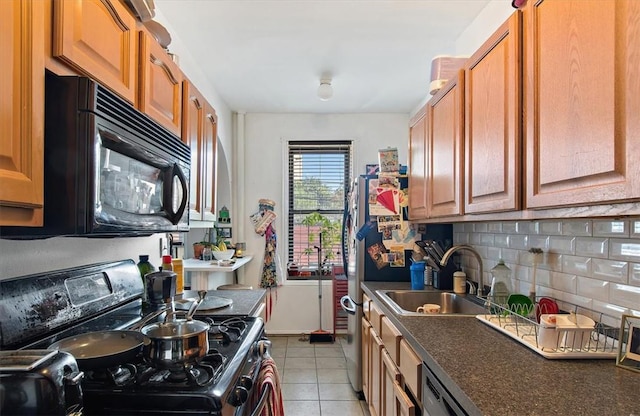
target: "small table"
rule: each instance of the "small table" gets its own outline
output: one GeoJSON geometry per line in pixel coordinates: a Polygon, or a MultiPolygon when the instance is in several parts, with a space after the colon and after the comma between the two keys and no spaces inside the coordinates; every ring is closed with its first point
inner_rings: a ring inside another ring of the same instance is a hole
{"type": "MultiPolygon", "coordinates": [[[[204,261],[196,259],[187,259],[183,260],[183,271],[191,273],[191,290],[209,290],[209,279],[211,273],[235,273],[235,271],[252,260],[253,256],[245,256],[241,258],[236,258],[234,263],[228,266],[219,266],[217,260],[209,261],[204,261]]],[[[219,283],[221,284],[230,283],[227,281],[219,283]]]]}

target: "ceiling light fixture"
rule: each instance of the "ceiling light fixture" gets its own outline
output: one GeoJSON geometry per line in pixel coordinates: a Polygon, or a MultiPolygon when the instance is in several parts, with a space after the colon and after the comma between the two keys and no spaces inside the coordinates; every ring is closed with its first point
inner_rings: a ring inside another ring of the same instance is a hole
{"type": "Polygon", "coordinates": [[[317,94],[320,99],[320,100],[325,101],[329,100],[333,95],[333,89],[331,83],[331,79],[329,78],[324,78],[320,80],[320,84],[317,91],[317,94]]]}

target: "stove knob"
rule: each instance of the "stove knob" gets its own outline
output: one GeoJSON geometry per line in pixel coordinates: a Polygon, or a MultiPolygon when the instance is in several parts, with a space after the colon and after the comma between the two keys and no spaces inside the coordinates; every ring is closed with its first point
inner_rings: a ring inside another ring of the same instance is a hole
{"type": "Polygon", "coordinates": [[[239,384],[239,386],[243,387],[248,391],[250,391],[253,386],[253,381],[250,376],[245,375],[241,377],[238,384],[239,384]]]}
{"type": "Polygon", "coordinates": [[[248,390],[242,386],[236,386],[233,390],[229,396],[228,402],[234,407],[238,407],[244,404],[248,400],[249,394],[248,390]]]}
{"type": "Polygon", "coordinates": [[[271,349],[272,344],[270,340],[266,339],[262,340],[257,341],[257,350],[259,357],[264,358],[265,358],[270,355],[271,349]]]}

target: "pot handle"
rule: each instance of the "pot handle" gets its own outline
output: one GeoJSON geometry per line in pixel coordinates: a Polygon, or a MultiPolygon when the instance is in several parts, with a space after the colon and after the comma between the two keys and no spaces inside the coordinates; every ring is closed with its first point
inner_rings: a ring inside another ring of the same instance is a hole
{"type": "Polygon", "coordinates": [[[203,301],[208,291],[204,290],[199,290],[198,292],[199,298],[191,304],[186,316],[186,320],[190,321],[195,313],[198,307],[203,301]]]}

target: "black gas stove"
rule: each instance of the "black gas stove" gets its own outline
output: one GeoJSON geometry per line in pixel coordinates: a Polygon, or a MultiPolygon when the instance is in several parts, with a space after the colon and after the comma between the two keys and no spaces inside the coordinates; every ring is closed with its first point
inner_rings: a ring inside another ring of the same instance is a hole
{"type": "MultiPolygon", "coordinates": [[[[84,415],[176,414],[209,415],[250,415],[257,390],[254,386],[263,356],[268,352],[269,342],[264,336],[264,324],[261,318],[195,314],[194,319],[209,323],[208,339],[209,349],[205,356],[170,369],[155,368],[142,352],[125,362],[111,363],[109,368],[95,367],[83,368],[79,359],[79,365],[84,374],[81,383],[84,415]]],[[[57,341],[89,332],[130,329],[143,320],[148,311],[141,308],[142,281],[132,259],[0,281],[1,298],[0,349],[45,349],[57,341]],[[18,313],[7,313],[15,309],[18,313]]],[[[160,314],[155,320],[164,319],[160,314]]]]}

